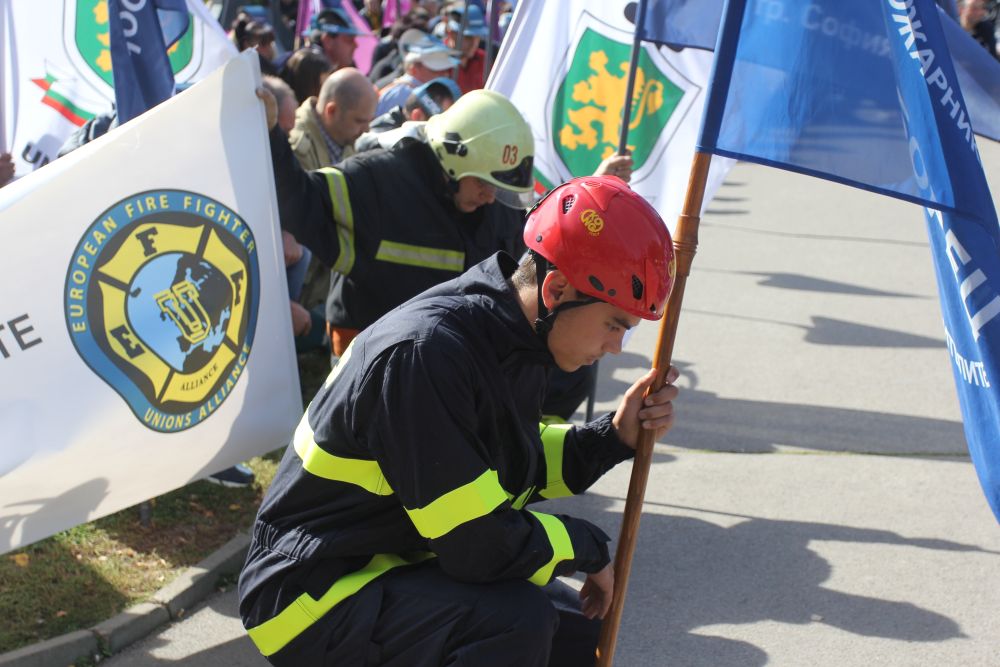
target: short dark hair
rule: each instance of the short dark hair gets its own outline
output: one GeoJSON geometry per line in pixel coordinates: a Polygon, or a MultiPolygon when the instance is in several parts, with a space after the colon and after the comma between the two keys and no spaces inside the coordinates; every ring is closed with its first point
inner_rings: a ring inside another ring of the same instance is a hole
{"type": "Polygon", "coordinates": [[[231,27],[234,42],[238,50],[242,51],[258,44],[274,40],[274,30],[266,20],[258,19],[245,12],[241,11],[234,20],[231,27]]]}

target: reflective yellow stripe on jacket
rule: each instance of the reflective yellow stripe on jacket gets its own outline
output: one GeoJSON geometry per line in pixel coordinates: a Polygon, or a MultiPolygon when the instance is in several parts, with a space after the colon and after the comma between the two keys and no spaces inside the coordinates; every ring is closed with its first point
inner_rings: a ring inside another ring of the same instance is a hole
{"type": "Polygon", "coordinates": [[[546,485],[538,494],[547,499],[574,495],[572,491],[567,487],[563,479],[563,455],[565,439],[572,426],[568,424],[540,424],[540,435],[543,443],[546,469],[546,485]]]}
{"type": "Polygon", "coordinates": [[[318,170],[326,177],[333,209],[333,214],[337,230],[340,248],[340,252],[332,270],[343,275],[348,275],[353,268],[355,261],[355,236],[353,214],[345,178],[341,170],[330,167],[318,170]]]}
{"type": "Polygon", "coordinates": [[[373,460],[342,457],[327,452],[315,442],[314,433],[308,422],[308,410],[297,427],[293,439],[293,445],[302,462],[303,468],[313,475],[330,480],[353,484],[360,487],[373,494],[383,496],[391,495],[393,491],[377,462],[373,460]]]}
{"type": "Polygon", "coordinates": [[[380,242],[375,259],[398,264],[450,271],[460,273],[464,270],[465,256],[463,252],[453,250],[412,245],[384,240],[380,242]]]}
{"type": "Polygon", "coordinates": [[[547,535],[553,551],[553,556],[551,560],[540,568],[528,580],[539,586],[544,586],[551,581],[555,568],[560,561],[573,559],[575,554],[569,534],[561,520],[554,516],[533,511],[529,511],[542,525],[547,535]]]}
{"type": "Polygon", "coordinates": [[[498,474],[495,470],[487,470],[476,479],[441,496],[422,508],[406,509],[408,515],[420,534],[429,539],[434,539],[445,535],[458,526],[462,524],[488,514],[508,500],[508,495],[500,485],[498,474]]]}
{"type": "Polygon", "coordinates": [[[431,553],[423,553],[409,558],[393,554],[376,554],[363,568],[340,578],[318,601],[307,594],[303,594],[276,616],[265,622],[248,630],[248,634],[263,655],[268,657],[280,650],[338,604],[361,589],[365,585],[390,570],[403,565],[413,564],[434,557],[431,553]]]}
{"type": "MultiPolygon", "coordinates": [[[[293,446],[302,461],[303,468],[308,472],[318,477],[325,479],[353,484],[362,488],[371,493],[382,496],[392,495],[393,491],[376,460],[352,458],[338,456],[326,451],[315,442],[315,433],[308,421],[309,409],[307,408],[293,434],[293,446]]],[[[353,349],[353,340],[324,383],[327,387],[333,383],[350,359],[353,349]]]]}

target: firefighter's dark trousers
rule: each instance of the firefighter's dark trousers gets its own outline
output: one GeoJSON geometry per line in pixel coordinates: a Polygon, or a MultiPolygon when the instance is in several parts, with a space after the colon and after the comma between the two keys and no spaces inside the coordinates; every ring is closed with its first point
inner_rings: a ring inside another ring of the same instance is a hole
{"type": "Polygon", "coordinates": [[[434,562],[390,572],[374,581],[324,615],[281,650],[268,658],[277,667],[370,667],[589,667],[593,662],[601,622],[588,620],[580,613],[576,591],[557,581],[542,589],[526,581],[509,581],[490,584],[464,584],[443,574],[434,562]]]}

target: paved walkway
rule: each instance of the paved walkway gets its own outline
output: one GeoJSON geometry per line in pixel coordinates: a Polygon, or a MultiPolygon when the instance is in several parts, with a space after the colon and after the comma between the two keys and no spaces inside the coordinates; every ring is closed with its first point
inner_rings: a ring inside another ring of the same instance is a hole
{"type": "MultiPolygon", "coordinates": [[[[941,323],[921,211],[915,206],[759,166],[738,165],[706,212],[675,351],[675,362],[683,371],[679,424],[657,449],[615,664],[631,667],[690,666],[704,667],[924,665],[994,667],[1000,663],[1000,530],[987,506],[967,457],[941,323]]],[[[152,665],[265,665],[239,628],[232,591],[212,598],[202,609],[104,663],[113,667],[152,665]]],[[[657,327],[641,326],[622,355],[602,362],[598,407],[612,408],[628,383],[649,366],[657,327]]],[[[630,472],[627,464],[604,478],[589,495],[552,505],[596,521],[615,535],[630,472]]],[[[1000,192],[1000,149],[984,144],[984,159],[994,192],[1000,192]]]]}

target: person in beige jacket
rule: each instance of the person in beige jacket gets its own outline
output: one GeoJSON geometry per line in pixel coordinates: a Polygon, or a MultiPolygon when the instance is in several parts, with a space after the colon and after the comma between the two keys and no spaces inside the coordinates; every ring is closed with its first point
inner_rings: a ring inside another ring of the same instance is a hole
{"type": "Polygon", "coordinates": [[[310,97],[303,102],[296,111],[295,124],[289,135],[289,141],[296,156],[304,169],[313,170],[333,165],[352,154],[354,141],[366,131],[374,117],[377,95],[370,81],[356,68],[342,68],[329,76],[324,82],[317,97],[310,97]]]}

